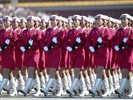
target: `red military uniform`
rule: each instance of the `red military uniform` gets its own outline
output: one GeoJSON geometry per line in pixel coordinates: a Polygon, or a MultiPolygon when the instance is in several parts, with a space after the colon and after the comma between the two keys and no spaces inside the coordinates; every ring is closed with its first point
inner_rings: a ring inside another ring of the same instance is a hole
{"type": "Polygon", "coordinates": [[[62,54],[61,49],[60,45],[61,47],[61,42],[63,37],[63,33],[59,32],[59,30],[56,26],[56,28],[51,28],[47,29],[44,37],[42,37],[41,47],[45,47],[45,46],[49,47],[49,46],[52,42],[53,37],[57,37],[57,44],[51,46],[51,50],[50,48],[46,53],[46,67],[51,68],[59,68],[61,60],[61,56],[62,54]]]}
{"type": "Polygon", "coordinates": [[[109,46],[109,58],[108,65],[107,66],[112,69],[113,69],[112,64],[113,66],[112,62],[113,64],[112,60],[115,58],[112,58],[116,56],[116,54],[115,56],[113,52],[115,51],[113,51],[114,49],[113,50],[111,43],[112,45],[113,40],[112,42],[112,39],[115,34],[115,30],[113,28],[109,28],[111,38],[109,46]]]}
{"type": "Polygon", "coordinates": [[[9,39],[10,41],[8,47],[7,45],[3,51],[2,49],[2,68],[15,69],[15,58],[14,45],[15,47],[14,42],[14,37],[12,33],[12,29],[10,28],[3,30],[2,34],[1,32],[0,41],[0,47],[2,47],[2,46],[5,42],[6,39],[9,39]]]}
{"type": "MultiPolygon", "coordinates": [[[[89,65],[90,61],[89,56],[90,58],[90,50],[89,52],[88,48],[85,47],[84,49],[85,51],[85,56],[84,67],[86,70],[89,65]]],[[[85,28],[82,30],[82,34],[86,35],[85,36],[85,40],[86,38],[87,37],[89,30],[86,28],[85,28]]],[[[86,42],[87,41],[85,41],[85,42],[86,42]]]]}
{"type": "Polygon", "coordinates": [[[82,28],[76,28],[78,29],[73,29],[69,30],[68,34],[65,40],[66,42],[66,44],[64,44],[71,47],[73,44],[74,43],[75,43],[77,37],[80,37],[82,46],[76,46],[78,47],[74,49],[76,50],[71,51],[70,54],[70,63],[71,67],[81,68],[82,70],[83,67],[85,56],[84,48],[83,47],[85,43],[84,39],[85,41],[85,34],[80,33],[82,32],[82,28]]]}
{"type": "Polygon", "coordinates": [[[109,47],[109,41],[111,38],[110,32],[109,29],[102,26],[98,28],[93,28],[90,33],[89,38],[90,41],[89,45],[95,47],[96,46],[98,37],[101,37],[102,39],[102,45],[101,46],[96,49],[98,50],[95,50],[94,55],[93,57],[95,58],[91,60],[94,60],[94,66],[104,66],[106,68],[108,63],[109,55],[109,50],[108,45],[109,47]]]}
{"type": "Polygon", "coordinates": [[[118,52],[118,63],[121,69],[125,69],[124,68],[126,69],[133,70],[133,65],[132,67],[133,61],[132,57],[133,59],[133,44],[132,46],[133,42],[133,32],[130,27],[127,26],[127,27],[119,29],[116,34],[116,37],[114,46],[118,46],[122,43],[124,38],[128,38],[127,43],[126,41],[126,46],[122,47],[118,52]]]}
{"type": "Polygon", "coordinates": [[[18,45],[20,44],[18,44],[19,42],[19,38],[20,38],[22,34],[22,30],[18,28],[19,29],[13,30],[13,33],[15,37],[14,36],[15,40],[15,44],[16,42],[15,47],[16,47],[15,49],[15,53],[16,67],[20,69],[21,69],[23,65],[23,53],[20,49],[18,45]]]}
{"type": "Polygon", "coordinates": [[[111,69],[117,69],[118,68],[118,52],[114,50],[114,45],[116,40],[116,36],[115,35],[116,35],[116,31],[117,31],[116,29],[112,30],[111,34],[113,35],[111,41],[110,41],[110,44],[111,44],[112,54],[110,58],[110,67],[111,67],[111,69]],[[113,33],[113,34],[112,33],[113,33]]]}
{"type": "Polygon", "coordinates": [[[28,29],[24,30],[20,39],[19,43],[19,47],[24,46],[25,47],[28,43],[31,38],[33,40],[33,44],[31,47],[30,46],[26,52],[25,50],[24,59],[24,65],[28,67],[34,67],[38,68],[39,58],[39,54],[40,56],[39,51],[39,41],[41,38],[39,31],[38,31],[34,28],[30,29],[28,29]]]}
{"type": "MultiPolygon", "coordinates": [[[[5,31],[5,29],[1,29],[0,32],[0,39],[3,38],[3,35],[5,31]]],[[[0,52],[0,63],[1,65],[1,60],[2,60],[1,56],[2,52],[0,52]]],[[[1,46],[1,42],[0,44],[1,46]]]]}
{"type": "MultiPolygon", "coordinates": [[[[40,46],[40,50],[39,50],[40,51],[40,59],[39,59],[39,69],[42,70],[45,68],[45,63],[46,61],[45,61],[45,53],[42,47],[40,46]]],[[[46,32],[46,30],[41,30],[41,39],[43,39],[44,36],[45,36],[45,32],[46,32]]],[[[43,42],[42,40],[40,40],[40,42],[42,41],[43,42]]],[[[40,43],[40,44],[42,44],[40,43]]]]}
{"type": "MultiPolygon", "coordinates": [[[[60,66],[66,68],[68,67],[67,63],[68,59],[68,52],[64,46],[64,43],[62,42],[61,48],[62,52],[62,55],[61,62],[60,66]]],[[[59,30],[63,33],[63,39],[64,39],[66,35],[67,37],[68,30],[66,29],[61,28],[63,29],[59,30]]]]}

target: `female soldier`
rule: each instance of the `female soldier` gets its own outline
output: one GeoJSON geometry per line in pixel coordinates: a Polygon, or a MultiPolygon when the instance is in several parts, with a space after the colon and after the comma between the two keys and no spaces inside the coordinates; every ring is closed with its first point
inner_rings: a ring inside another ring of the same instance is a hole
{"type": "MultiPolygon", "coordinates": [[[[5,29],[1,35],[0,42],[1,40],[0,49],[1,53],[2,51],[2,63],[3,73],[3,77],[0,87],[0,94],[9,79],[9,74],[10,76],[11,71],[15,69],[15,61],[14,46],[14,39],[13,37],[11,25],[12,19],[10,16],[5,16],[3,19],[4,24],[5,28],[5,29]]],[[[14,78],[13,81],[15,81],[14,78]]]]}
{"type": "Polygon", "coordinates": [[[39,31],[37,31],[34,27],[36,19],[34,16],[28,16],[27,19],[27,28],[23,33],[19,42],[19,44],[21,51],[23,51],[25,54],[24,62],[26,63],[23,63],[27,66],[28,70],[28,79],[26,80],[26,84],[24,89],[21,91],[24,95],[25,97],[27,94],[28,90],[30,87],[34,77],[36,69],[38,68],[39,58],[39,45],[40,35],[39,31]]]}
{"type": "Polygon", "coordinates": [[[81,70],[83,66],[84,60],[84,53],[85,55],[83,47],[85,41],[82,40],[85,40],[85,34],[82,34],[82,28],[80,26],[81,16],[79,15],[73,15],[72,20],[73,20],[73,24],[74,28],[73,29],[68,31],[68,34],[66,38],[65,39],[67,48],[66,46],[66,48],[70,53],[70,62],[71,68],[74,68],[74,78],[71,86],[69,90],[67,90],[67,92],[71,97],[72,95],[74,90],[77,85],[79,79],[79,75],[81,70]]]}
{"type": "MultiPolygon", "coordinates": [[[[118,30],[115,36],[116,37],[114,43],[114,48],[117,52],[118,50],[118,63],[122,71],[122,78],[120,83],[120,87],[119,89],[115,91],[118,95],[120,98],[122,95],[128,80],[128,74],[129,76],[129,82],[131,86],[131,91],[132,89],[132,73],[128,73],[131,71],[132,71],[132,57],[133,53],[132,42],[133,44],[132,40],[133,42],[132,35],[132,29],[128,26],[130,21],[131,16],[128,14],[123,14],[120,16],[122,28],[118,30]]],[[[128,96],[132,96],[132,91],[131,94],[128,96]]]]}
{"type": "MultiPolygon", "coordinates": [[[[108,28],[105,28],[103,25],[103,20],[105,16],[101,14],[99,14],[95,17],[96,23],[96,25],[97,27],[91,30],[90,34],[92,35],[88,37],[91,39],[88,39],[92,41],[90,41],[90,45],[89,47],[90,51],[95,53],[94,58],[95,65],[96,67],[96,71],[97,77],[94,85],[91,91],[90,91],[93,97],[96,95],[96,91],[100,91],[99,90],[101,87],[101,85],[100,85],[102,81],[103,70],[107,67],[109,53],[108,46],[110,38],[111,38],[110,35],[108,28]]],[[[107,85],[108,81],[108,79],[106,82],[107,85]]]]}
{"type": "Polygon", "coordinates": [[[61,59],[61,47],[60,49],[63,34],[59,32],[59,28],[57,26],[59,18],[60,17],[56,15],[52,15],[51,17],[50,15],[50,19],[52,28],[49,28],[47,29],[44,37],[42,37],[41,48],[42,46],[45,52],[46,52],[46,56],[47,62],[46,67],[50,68],[49,75],[48,84],[47,82],[46,89],[45,87],[43,91],[46,97],[48,94],[49,89],[51,85],[54,80],[56,71],[57,71],[57,68],[58,70],[60,65],[61,59]]]}

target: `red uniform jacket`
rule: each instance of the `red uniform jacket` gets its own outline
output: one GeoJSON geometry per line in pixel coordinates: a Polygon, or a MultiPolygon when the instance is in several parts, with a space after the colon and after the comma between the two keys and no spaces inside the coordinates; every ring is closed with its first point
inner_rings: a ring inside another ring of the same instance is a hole
{"type": "Polygon", "coordinates": [[[33,41],[33,45],[30,47],[28,49],[25,53],[24,62],[25,62],[25,66],[31,67],[35,67],[38,68],[39,58],[39,54],[40,56],[39,51],[39,44],[40,46],[39,42],[41,38],[40,31],[39,31],[34,28],[30,29],[27,29],[23,31],[22,35],[19,40],[19,47],[24,46],[25,47],[28,43],[28,42],[31,38],[33,41]]]}
{"type": "Polygon", "coordinates": [[[15,46],[14,34],[12,33],[12,29],[10,28],[3,30],[3,33],[1,33],[0,40],[0,46],[2,47],[5,42],[6,39],[9,39],[10,41],[9,45],[5,47],[5,48],[2,52],[2,67],[5,68],[11,69],[15,69],[15,54],[14,50],[15,46]]]}

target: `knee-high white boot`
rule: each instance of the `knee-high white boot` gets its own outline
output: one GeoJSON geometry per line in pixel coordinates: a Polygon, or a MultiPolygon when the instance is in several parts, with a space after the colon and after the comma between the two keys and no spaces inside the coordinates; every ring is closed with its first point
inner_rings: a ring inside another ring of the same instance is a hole
{"type": "Polygon", "coordinates": [[[72,82],[71,77],[68,73],[67,77],[68,83],[68,89],[70,89],[72,82]]]}
{"type": "Polygon", "coordinates": [[[17,89],[18,91],[23,90],[25,86],[25,82],[23,78],[23,76],[20,76],[18,80],[18,84],[17,89]]]}
{"type": "Polygon", "coordinates": [[[79,96],[83,97],[84,96],[88,95],[90,93],[87,91],[87,87],[86,86],[84,77],[81,77],[81,79],[79,79],[79,83],[81,87],[82,91],[82,92],[79,96]]]}
{"type": "Polygon", "coordinates": [[[115,91],[119,96],[120,98],[122,95],[124,90],[127,83],[127,78],[123,78],[121,79],[120,88],[119,89],[115,91]]]}
{"type": "Polygon", "coordinates": [[[46,97],[48,94],[48,92],[51,85],[54,80],[54,78],[49,78],[48,82],[47,83],[46,88],[43,90],[46,97]]]}
{"type": "Polygon", "coordinates": [[[104,97],[110,96],[111,92],[110,91],[108,78],[105,78],[103,81],[105,88],[105,93],[101,96],[104,97]]]}
{"type": "Polygon", "coordinates": [[[30,87],[33,81],[33,78],[28,78],[26,81],[26,83],[25,88],[21,91],[24,95],[25,97],[27,94],[28,90],[30,87]]]}
{"type": "Polygon", "coordinates": [[[86,86],[89,92],[90,89],[91,91],[91,86],[90,77],[88,76],[86,76],[85,79],[86,86]]]}
{"type": "Polygon", "coordinates": [[[0,84],[1,84],[3,77],[0,73],[0,84]]]}
{"type": "Polygon", "coordinates": [[[77,87],[77,83],[79,79],[78,78],[74,78],[70,89],[66,91],[71,97],[73,92],[73,91],[75,87],[76,85],[77,87]]]}
{"type": "Polygon", "coordinates": [[[35,80],[36,80],[36,85],[35,83],[37,91],[36,94],[33,95],[36,97],[37,97],[41,95],[41,93],[40,88],[41,90],[40,78],[37,76],[35,80]]]}
{"type": "Polygon", "coordinates": [[[63,88],[65,91],[69,89],[67,76],[64,76],[62,80],[63,86],[63,88]]]}
{"type": "Polygon", "coordinates": [[[57,82],[57,86],[58,90],[57,88],[58,92],[56,95],[57,96],[61,96],[63,93],[63,86],[61,77],[58,77],[57,82]]]}
{"type": "Polygon", "coordinates": [[[46,86],[46,82],[44,76],[41,76],[40,79],[41,88],[44,89],[46,86]]]}
{"type": "Polygon", "coordinates": [[[0,86],[0,95],[5,85],[7,84],[8,80],[7,78],[3,78],[1,83],[0,86]]]}
{"type": "Polygon", "coordinates": [[[112,76],[109,76],[109,85],[111,93],[115,92],[114,91],[114,87],[113,78],[112,76]]]}
{"type": "Polygon", "coordinates": [[[9,95],[12,96],[17,96],[18,93],[17,92],[16,79],[15,77],[12,77],[10,81],[12,89],[13,89],[13,92],[9,95]]]}
{"type": "Polygon", "coordinates": [[[101,87],[99,87],[102,81],[102,79],[101,78],[97,78],[93,87],[91,91],[90,92],[94,98],[95,94],[96,96],[96,91],[99,90],[97,89],[101,87]]]}
{"type": "Polygon", "coordinates": [[[90,75],[91,87],[92,88],[93,88],[95,83],[95,80],[92,74],[90,75]]]}
{"type": "Polygon", "coordinates": [[[131,91],[128,96],[128,97],[132,97],[133,95],[133,78],[132,76],[129,80],[130,90],[131,88],[130,92],[131,91]]]}

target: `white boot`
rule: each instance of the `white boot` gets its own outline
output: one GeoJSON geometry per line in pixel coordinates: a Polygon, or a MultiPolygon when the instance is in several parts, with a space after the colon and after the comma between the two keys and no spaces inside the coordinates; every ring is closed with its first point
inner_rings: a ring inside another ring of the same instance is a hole
{"type": "Polygon", "coordinates": [[[93,88],[95,83],[95,80],[92,73],[90,76],[91,86],[91,88],[93,88]]]}
{"type": "Polygon", "coordinates": [[[46,85],[49,79],[49,75],[47,75],[46,74],[45,79],[46,85]]]}
{"type": "Polygon", "coordinates": [[[1,84],[3,77],[0,73],[0,84],[1,84]]]}
{"type": "Polygon", "coordinates": [[[93,97],[96,95],[96,91],[99,90],[97,89],[101,87],[99,87],[102,81],[102,79],[101,78],[97,78],[95,82],[94,87],[93,86],[92,91],[90,91],[93,97]]]}
{"type": "Polygon", "coordinates": [[[71,77],[68,73],[67,77],[68,83],[68,89],[70,89],[72,82],[71,77]]]}
{"type": "Polygon", "coordinates": [[[115,74],[113,77],[114,87],[115,91],[116,90],[120,87],[118,85],[119,83],[115,74]]]}
{"type": "Polygon", "coordinates": [[[89,76],[86,76],[85,80],[86,86],[89,92],[90,89],[91,91],[91,84],[89,76]]]}
{"type": "Polygon", "coordinates": [[[3,78],[0,86],[0,95],[5,85],[7,84],[8,80],[7,78],[3,78]]]}
{"type": "Polygon", "coordinates": [[[113,93],[114,92],[114,88],[113,77],[111,76],[109,76],[109,81],[110,93],[113,93]]]}
{"type": "Polygon", "coordinates": [[[20,76],[18,80],[18,85],[17,89],[18,91],[23,90],[25,86],[25,82],[23,78],[23,76],[20,76]]]}
{"type": "Polygon", "coordinates": [[[62,81],[61,77],[58,77],[57,82],[57,87],[58,93],[56,95],[57,97],[62,96],[63,92],[63,88],[62,81]]]}
{"type": "Polygon", "coordinates": [[[54,78],[49,78],[48,83],[47,81],[46,89],[45,87],[44,92],[45,96],[47,96],[49,91],[49,89],[51,85],[54,80],[54,78]]]}
{"type": "Polygon", "coordinates": [[[79,80],[80,85],[82,88],[81,87],[82,91],[82,92],[79,96],[83,97],[89,94],[89,91],[88,93],[87,88],[85,82],[84,77],[80,77],[82,78],[79,80]]]}
{"type": "Polygon", "coordinates": [[[16,97],[18,93],[17,92],[17,88],[15,82],[16,84],[16,78],[14,77],[12,77],[10,81],[11,82],[11,86],[13,90],[13,92],[9,95],[14,97],[15,95],[16,97]]]}
{"type": "Polygon", "coordinates": [[[41,76],[40,80],[41,88],[43,88],[43,90],[46,86],[46,84],[44,76],[41,76]]]}
{"type": "Polygon", "coordinates": [[[63,76],[65,77],[62,79],[63,88],[64,90],[68,90],[69,89],[67,76],[63,76]]]}
{"type": "Polygon", "coordinates": [[[125,87],[127,83],[127,79],[125,78],[123,78],[121,79],[120,88],[114,92],[117,92],[115,93],[119,95],[119,97],[121,97],[125,88],[125,87]]]}
{"type": "Polygon", "coordinates": [[[26,80],[26,84],[25,87],[22,91],[25,97],[27,94],[28,90],[30,87],[33,81],[33,78],[29,78],[26,80]]]}
{"type": "Polygon", "coordinates": [[[106,97],[111,95],[111,93],[109,87],[109,83],[108,78],[105,78],[103,81],[105,88],[105,92],[102,96],[102,97],[106,97]]]}
{"type": "Polygon", "coordinates": [[[71,97],[73,92],[73,91],[75,87],[76,85],[77,87],[77,83],[79,79],[78,78],[74,78],[70,89],[66,91],[71,97]]]}
{"type": "Polygon", "coordinates": [[[131,91],[128,96],[128,97],[132,97],[133,95],[133,77],[129,79],[129,86],[130,84],[131,91]]]}
{"type": "Polygon", "coordinates": [[[33,95],[36,97],[37,97],[41,95],[40,86],[41,88],[40,82],[40,78],[38,77],[36,77],[35,81],[36,79],[36,87],[37,91],[36,94],[33,95]]]}
{"type": "Polygon", "coordinates": [[[29,78],[26,76],[22,76],[25,83],[27,82],[25,81],[29,78]]]}
{"type": "Polygon", "coordinates": [[[50,87],[49,86],[49,90],[55,95],[55,91],[56,93],[58,86],[57,88],[57,83],[58,83],[56,79],[54,79],[50,87]]]}

